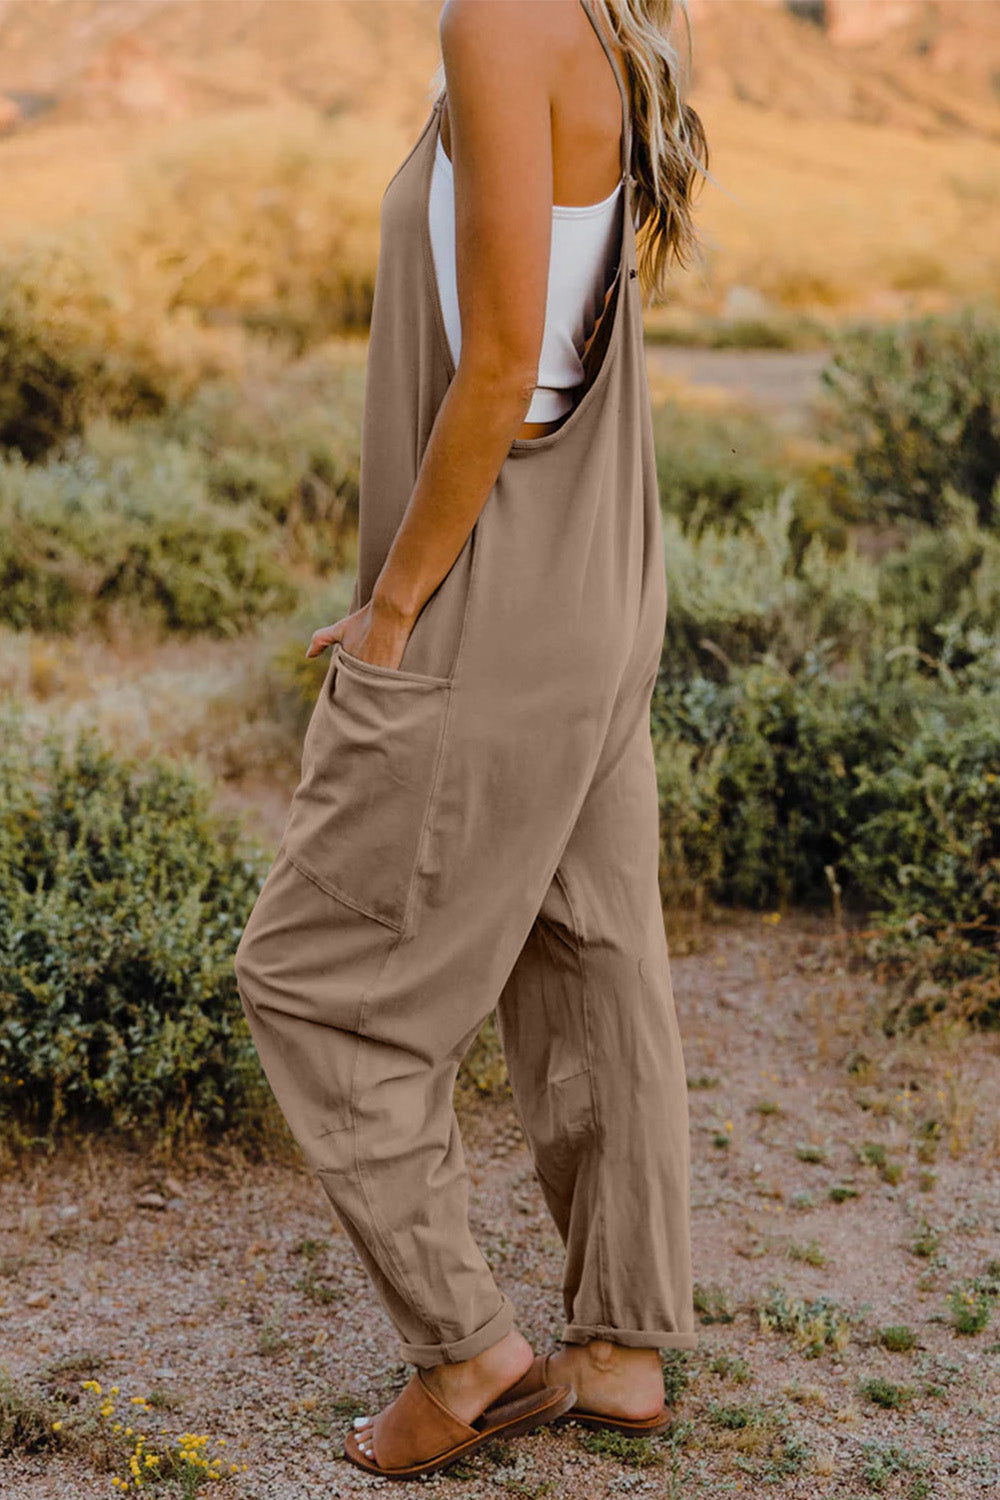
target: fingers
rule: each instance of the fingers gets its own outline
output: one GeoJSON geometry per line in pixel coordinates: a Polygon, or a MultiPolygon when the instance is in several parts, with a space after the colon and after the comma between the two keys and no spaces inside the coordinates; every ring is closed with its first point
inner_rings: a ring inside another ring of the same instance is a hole
{"type": "Polygon", "coordinates": [[[313,634],[308,648],[305,654],[307,658],[315,657],[335,642],[341,640],[342,626],[338,624],[318,629],[313,634]]]}

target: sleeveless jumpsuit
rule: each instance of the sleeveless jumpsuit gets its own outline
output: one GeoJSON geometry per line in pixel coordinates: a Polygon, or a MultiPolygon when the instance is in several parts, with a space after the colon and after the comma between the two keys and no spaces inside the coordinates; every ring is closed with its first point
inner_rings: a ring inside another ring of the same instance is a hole
{"type": "MultiPolygon", "coordinates": [[[[648,712],[665,630],[666,587],[632,202],[630,107],[624,79],[586,0],[580,0],[614,70],[623,105],[621,248],[610,296],[585,356],[582,392],[560,427],[538,438],[515,438],[461,554],[417,618],[398,670],[369,664],[335,645],[304,739],[301,774],[280,847],[235,953],[240,997],[265,1073],[287,1121],[373,1281],[408,1362],[422,1366],[474,1357],[509,1331],[515,1314],[469,1231],[467,1171],[452,1097],[458,1066],[495,1008],[511,1086],[545,1200],[565,1245],[562,1340],[694,1349],[689,1220],[689,1123],[684,1060],[674,1006],[658,883],[658,804],[648,712]]],[[[358,573],[351,610],[368,600],[412,490],[437,410],[454,374],[434,275],[427,210],[443,93],[384,193],[362,424],[358,573]]]]}

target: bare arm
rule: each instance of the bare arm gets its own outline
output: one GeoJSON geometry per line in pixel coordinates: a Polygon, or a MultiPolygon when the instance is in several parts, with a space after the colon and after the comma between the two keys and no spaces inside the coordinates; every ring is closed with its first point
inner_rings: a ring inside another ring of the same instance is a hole
{"type": "Polygon", "coordinates": [[[315,632],[307,655],[314,656],[338,639],[350,653],[376,664],[396,668],[419,612],[455,562],[491,490],[512,441],[524,420],[536,381],[544,327],[553,198],[548,47],[543,42],[547,8],[529,0],[446,0],[439,25],[447,85],[456,210],[456,273],[462,336],[458,367],[437,414],[410,499],[368,604],[334,625],[315,632]]]}

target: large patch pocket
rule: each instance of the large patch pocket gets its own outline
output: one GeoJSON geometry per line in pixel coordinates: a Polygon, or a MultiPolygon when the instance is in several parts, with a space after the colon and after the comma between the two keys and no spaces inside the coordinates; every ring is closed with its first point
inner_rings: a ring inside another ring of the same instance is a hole
{"type": "Polygon", "coordinates": [[[291,803],[282,846],[289,860],[326,892],[360,912],[401,933],[407,929],[424,834],[432,802],[449,703],[451,680],[372,665],[348,654],[337,642],[303,742],[302,776],[291,803]]]}

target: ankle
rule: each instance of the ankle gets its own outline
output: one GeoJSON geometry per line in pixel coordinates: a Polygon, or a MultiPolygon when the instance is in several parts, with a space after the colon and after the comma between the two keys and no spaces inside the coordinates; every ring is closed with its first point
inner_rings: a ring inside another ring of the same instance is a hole
{"type": "Polygon", "coordinates": [[[608,1341],[595,1339],[582,1346],[582,1351],[590,1368],[596,1373],[605,1374],[627,1367],[637,1370],[660,1370],[659,1351],[653,1348],[624,1346],[608,1341]]]}
{"type": "Polygon", "coordinates": [[[605,1373],[611,1370],[618,1360],[621,1346],[617,1346],[609,1341],[594,1339],[583,1346],[583,1352],[588,1365],[597,1373],[605,1373]]]}
{"type": "Polygon", "coordinates": [[[482,1382],[490,1383],[493,1379],[501,1379],[504,1385],[510,1384],[529,1368],[533,1357],[532,1347],[518,1330],[512,1329],[498,1341],[479,1354],[463,1361],[440,1363],[427,1371],[426,1375],[431,1384],[458,1386],[475,1386],[482,1382]]]}

